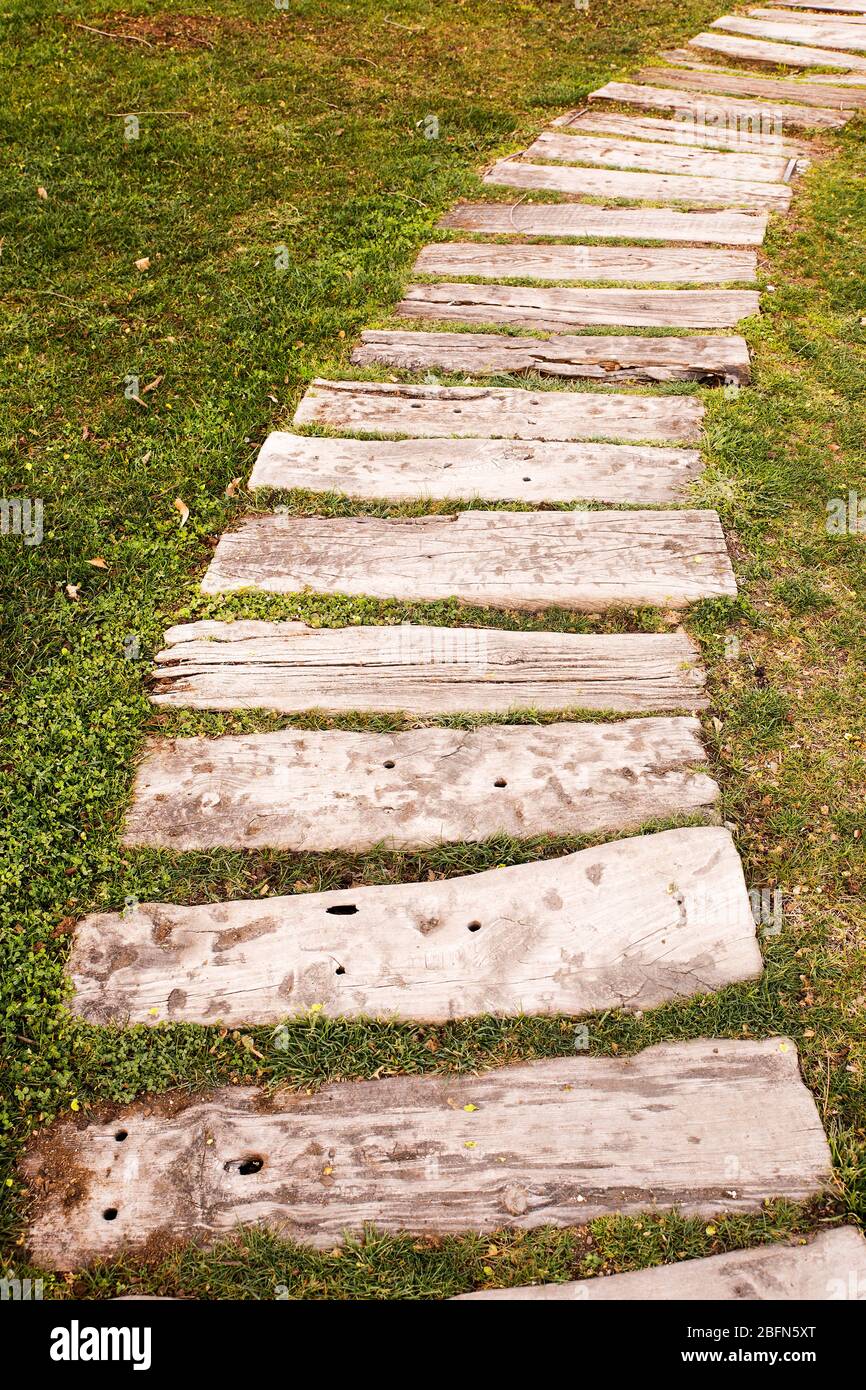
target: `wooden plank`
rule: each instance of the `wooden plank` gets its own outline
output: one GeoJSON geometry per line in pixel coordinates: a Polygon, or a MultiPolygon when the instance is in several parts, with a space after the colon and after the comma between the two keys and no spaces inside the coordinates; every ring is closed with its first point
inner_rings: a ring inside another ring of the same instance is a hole
{"type": "Polygon", "coordinates": [[[860,13],[803,13],[785,6],[777,5],[773,8],[751,8],[747,11],[750,17],[766,19],[775,22],[783,22],[795,25],[820,25],[834,30],[841,25],[846,29],[850,26],[862,32],[866,23],[866,7],[862,3],[859,7],[860,13]]]}
{"type": "Polygon", "coordinates": [[[698,179],[685,176],[550,165],[537,165],[512,159],[502,159],[483,175],[483,181],[488,184],[608,198],[621,198],[633,201],[676,202],[698,206],[740,206],[756,210],[785,210],[790,202],[791,190],[789,185],[706,177],[698,179]]]}
{"type": "Polygon", "coordinates": [[[837,68],[847,71],[866,70],[866,58],[847,53],[843,54],[830,49],[794,44],[785,44],[737,36],[715,31],[702,33],[689,40],[689,45],[697,49],[720,53],[726,56],[774,66],[837,68]]]}
{"type": "Polygon", "coordinates": [[[544,339],[503,334],[369,330],[363,332],[361,345],[352,351],[352,365],[382,364],[408,371],[434,369],[478,375],[532,373],[563,378],[650,382],[696,379],[707,385],[750,381],[750,361],[746,342],[740,335],[679,337],[558,335],[544,339]]]}
{"type": "MultiPolygon", "coordinates": [[[[685,147],[762,152],[771,151],[789,158],[801,158],[809,153],[808,142],[802,139],[797,143],[782,139],[774,132],[762,132],[759,122],[757,130],[741,129],[721,118],[717,123],[696,120],[689,111],[680,119],[674,119],[627,115],[597,109],[567,113],[552,120],[551,125],[575,130],[609,134],[648,141],[659,140],[685,147]]],[[[663,74],[662,80],[669,75],[662,70],[654,70],[655,75],[663,74]]]]}
{"type": "Polygon", "coordinates": [[[275,1096],[253,1088],[227,1088],[207,1096],[150,1097],[108,1115],[65,1117],[31,1141],[22,1168],[33,1197],[28,1254],[42,1267],[65,1269],[153,1245],[161,1237],[207,1243],[232,1236],[240,1224],[258,1224],[294,1240],[327,1250],[372,1223],[380,1232],[448,1233],[569,1226],[605,1215],[677,1207],[687,1216],[760,1211],[769,1197],[805,1200],[827,1189],[832,1161],[814,1101],[800,1078],[795,1044],[776,1038],[759,1041],[712,1039],[657,1046],[629,1058],[563,1057],[509,1066],[478,1075],[396,1077],[330,1084],[318,1092],[275,1096]]]}
{"type": "MultiPolygon", "coordinates": [[[[774,20],[728,15],[714,21],[711,29],[758,38],[765,38],[798,45],[810,44],[819,49],[852,50],[859,52],[866,50],[866,36],[863,28],[851,23],[838,23],[816,22],[805,17],[799,17],[783,20],[777,15],[774,20]]],[[[839,57],[849,57],[840,53],[839,57]]]]}
{"type": "Polygon", "coordinates": [[[709,776],[692,768],[706,763],[697,718],[645,718],[604,724],[494,725],[473,729],[422,728],[394,734],[288,730],[243,737],[150,739],[137,778],[122,843],[186,850],[220,847],[241,849],[268,848],[296,851],[365,851],[379,845],[405,849],[483,840],[491,836],[576,835],[634,829],[650,821],[684,815],[714,819],[719,789],[709,776]]]}
{"type": "MultiPolygon", "coordinates": [[[[683,79],[696,76],[680,70],[660,70],[657,82],[677,83],[677,87],[667,86],[610,82],[590,95],[590,100],[608,100],[649,110],[672,110],[695,113],[698,118],[715,118],[733,122],[737,120],[772,128],[777,121],[783,127],[820,128],[840,128],[846,124],[847,118],[843,112],[832,109],[832,99],[828,96],[829,106],[819,107],[805,101],[800,106],[779,101],[763,102],[740,100],[733,97],[704,95],[704,87],[699,88],[700,97],[693,91],[694,83],[683,79]]],[[[724,91],[729,90],[729,83],[725,80],[724,91]]]]}
{"type": "Polygon", "coordinates": [[[852,1226],[823,1231],[804,1245],[775,1244],[621,1274],[562,1283],[480,1291],[459,1296],[449,1301],[493,1300],[574,1301],[729,1301],[733,1300],[814,1302],[849,1298],[866,1300],[866,1239],[852,1226]]]}
{"type": "Polygon", "coordinates": [[[697,652],[685,633],[584,635],[471,628],[429,627],[404,624],[377,627],[311,628],[300,622],[206,621],[171,628],[165,635],[166,648],[157,655],[150,701],[159,706],[222,710],[264,708],[288,713],[308,711],[406,713],[414,717],[462,713],[505,713],[521,710],[556,711],[587,709],[642,713],[706,708],[705,675],[697,652]]]}
{"type": "Polygon", "coordinates": [[[580,204],[463,203],[453,206],[436,224],[441,228],[459,228],[479,233],[563,237],[638,238],[663,242],[683,242],[728,245],[759,246],[763,241],[768,219],[765,213],[755,215],[739,212],[679,212],[655,208],[606,208],[580,204]]]}
{"type": "MultiPolygon", "coordinates": [[[[842,85],[848,80],[841,74],[825,77],[816,74],[808,80],[793,78],[770,78],[743,71],[729,72],[723,68],[692,60],[688,69],[644,68],[638,75],[641,82],[676,85],[689,91],[714,94],[733,93],[743,97],[765,98],[774,103],[796,102],[800,108],[818,107],[823,120],[828,105],[850,112],[866,106],[866,91],[842,85]]],[[[728,109],[726,102],[718,105],[723,120],[728,109]]],[[[764,123],[764,129],[772,133],[774,126],[772,121],[764,123]]],[[[831,112],[838,124],[844,124],[837,112],[831,112]]],[[[759,131],[763,128],[759,117],[753,128],[759,131]]],[[[738,113],[734,112],[727,124],[734,124],[738,113]]],[[[736,121],[737,130],[743,125],[743,121],[736,121]]]]}
{"type": "Polygon", "coordinates": [[[833,12],[833,13],[862,14],[866,15],[866,2],[862,0],[781,0],[782,7],[788,10],[801,8],[807,10],[833,12]]]}
{"type": "Polygon", "coordinates": [[[649,143],[623,138],[605,139],[600,136],[542,132],[520,157],[530,160],[554,160],[580,165],[598,165],[615,168],[625,168],[702,178],[706,176],[739,180],[778,183],[783,181],[787,162],[784,156],[749,152],[702,151],[697,146],[685,151],[675,144],[659,142],[649,143]]]}
{"type": "Polygon", "coordinates": [[[677,282],[707,284],[754,281],[757,273],[756,253],[749,251],[718,250],[713,248],[645,247],[633,246],[615,247],[572,245],[490,244],[474,242],[441,242],[423,247],[413,267],[418,274],[498,278],[516,278],[589,281],[601,280],[649,283],[677,282]]]}
{"type": "MultiPolygon", "coordinates": [[[[710,328],[730,327],[760,312],[760,297],[757,291],[696,290],[602,289],[547,288],[450,282],[409,285],[394,312],[399,317],[555,331],[598,325],[645,327],[710,328]]],[[[491,264],[498,258],[488,256],[493,249],[479,244],[478,264],[491,264]]],[[[511,247],[502,247],[506,263],[511,247]]]]}
{"type": "Polygon", "coordinates": [[[204,593],[221,593],[247,588],[279,593],[320,592],[432,601],[455,596],[468,603],[534,611],[554,605],[591,612],[607,607],[656,604],[673,609],[707,597],[735,596],[736,588],[720,524],[714,511],[491,512],[471,510],[455,514],[408,518],[314,518],[279,514],[247,518],[238,530],[223,534],[201,586],[204,593]]]}
{"type": "Polygon", "coordinates": [[[369,382],[332,382],[315,379],[304,395],[294,416],[294,425],[324,425],[348,433],[403,434],[418,437],[464,436],[563,440],[600,439],[688,443],[699,440],[704,410],[702,403],[692,396],[640,396],[564,391],[532,391],[519,388],[455,387],[369,382]]]}
{"type": "Polygon", "coordinates": [[[91,915],[78,925],[68,969],[75,987],[73,1011],[92,1023],[218,1022],[226,1028],[278,1023],[289,1017],[307,1017],[313,1005],[329,1017],[373,1017],[440,1022],[486,1014],[578,1014],[615,1008],[636,1010],[758,977],[764,968],[740,860],[728,830],[705,826],[611,842],[570,856],[438,881],[371,887],[192,906],[149,902],[129,912],[91,915]]]}

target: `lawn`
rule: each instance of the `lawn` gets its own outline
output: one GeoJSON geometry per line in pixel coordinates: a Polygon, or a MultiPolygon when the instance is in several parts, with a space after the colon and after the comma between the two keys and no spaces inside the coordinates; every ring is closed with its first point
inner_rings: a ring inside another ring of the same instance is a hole
{"type": "MultiPolygon", "coordinates": [[[[144,1092],[242,1081],[312,1087],[332,1079],[489,1066],[574,1051],[574,1019],[484,1019],[438,1027],[309,1018],[289,1025],[289,1048],[275,1048],[270,1028],[241,1033],[182,1024],[120,1030],[81,1025],[65,1011],[64,962],[75,921],[88,911],[121,908],[128,898],[190,902],[458,874],[578,848],[578,842],[495,843],[353,857],[229,852],[178,854],[122,850],[117,838],[145,732],[214,732],[280,727],[400,727],[400,720],[152,713],[147,698],[148,661],[177,617],[299,617],[317,623],[431,621],[592,630],[667,629],[679,620],[663,612],[618,613],[600,622],[556,611],[532,618],[460,607],[314,597],[199,596],[197,586],[218,536],[253,506],[242,486],[264,436],[286,423],[311,377],[354,374],[347,355],[361,328],[387,325],[415,253],[454,198],[479,194],[477,171],[598,85],[696,32],[720,12],[717,3],[593,0],[587,12],[564,0],[305,1],[165,7],[13,4],[1,16],[5,163],[2,178],[2,496],[41,502],[42,535],[1,534],[3,743],[0,957],[3,1065],[3,1265],[24,1276],[27,1199],[16,1166],[23,1141],[59,1113],[127,1101],[144,1092]]],[[[827,534],[827,501],[866,497],[866,148],[862,118],[822,143],[826,156],[801,181],[791,217],[774,219],[762,254],[763,317],[746,325],[756,381],[740,394],[678,385],[708,402],[707,473],[696,500],[720,510],[737,570],[740,599],[697,606],[685,623],[702,645],[713,697],[704,732],[751,888],[783,892],[782,931],[765,936],[762,980],[635,1016],[613,1013],[587,1018],[591,1053],[622,1054],[661,1040],[784,1033],[794,1038],[834,1150],[839,1192],[821,1203],[704,1223],[670,1216],[603,1220],[584,1230],[431,1241],[377,1237],[330,1254],[313,1254],[257,1232],[213,1252],[176,1247],[65,1278],[45,1274],[46,1296],[105,1297],[130,1287],[205,1297],[441,1297],[470,1288],[641,1267],[666,1258],[713,1253],[866,1212],[866,923],[862,829],[866,820],[865,533],[827,534]]],[[[300,512],[399,514],[425,510],[288,494],[267,499],[300,512]]]]}

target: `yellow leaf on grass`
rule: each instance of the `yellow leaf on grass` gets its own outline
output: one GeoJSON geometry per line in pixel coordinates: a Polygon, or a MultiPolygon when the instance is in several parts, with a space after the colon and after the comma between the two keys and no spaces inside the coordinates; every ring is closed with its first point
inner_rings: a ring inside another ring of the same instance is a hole
{"type": "Polygon", "coordinates": [[[107,570],[108,567],[106,561],[101,557],[94,557],[86,562],[93,567],[103,570],[107,570]]]}
{"type": "Polygon", "coordinates": [[[142,273],[150,268],[150,261],[149,257],[143,257],[138,259],[134,262],[135,268],[142,273]]]}
{"type": "Polygon", "coordinates": [[[174,501],[173,505],[175,510],[179,511],[181,518],[180,524],[182,528],[186,523],[190,514],[189,509],[182,499],[178,497],[174,501]]]}
{"type": "Polygon", "coordinates": [[[232,498],[237,495],[242,479],[240,476],[232,479],[225,489],[225,496],[228,498],[232,498]]]}

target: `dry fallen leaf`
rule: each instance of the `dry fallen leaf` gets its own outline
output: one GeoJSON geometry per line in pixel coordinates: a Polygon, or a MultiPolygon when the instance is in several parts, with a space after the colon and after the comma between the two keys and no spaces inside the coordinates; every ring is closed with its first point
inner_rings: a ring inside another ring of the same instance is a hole
{"type": "Polygon", "coordinates": [[[77,601],[79,596],[80,585],[68,583],[65,587],[66,596],[73,601],[77,601]]]}
{"type": "Polygon", "coordinates": [[[149,257],[143,257],[138,259],[134,262],[134,266],[138,271],[143,272],[150,268],[150,261],[149,257]]]}
{"type": "Polygon", "coordinates": [[[107,570],[108,568],[106,561],[101,557],[95,557],[87,561],[88,564],[98,569],[107,570]]]}
{"type": "Polygon", "coordinates": [[[37,195],[39,199],[44,200],[48,200],[48,195],[47,191],[44,186],[38,186],[37,191],[37,195]]]}
{"type": "Polygon", "coordinates": [[[182,499],[176,498],[173,504],[174,508],[180,513],[181,517],[180,524],[182,528],[186,523],[190,514],[189,509],[182,499]]]}
{"type": "Polygon", "coordinates": [[[225,489],[225,495],[228,499],[236,496],[242,481],[241,476],[236,478],[232,479],[225,489]]]}
{"type": "Polygon", "coordinates": [[[164,379],[164,374],[161,374],[152,381],[143,387],[141,393],[142,395],[156,390],[164,379]]]}

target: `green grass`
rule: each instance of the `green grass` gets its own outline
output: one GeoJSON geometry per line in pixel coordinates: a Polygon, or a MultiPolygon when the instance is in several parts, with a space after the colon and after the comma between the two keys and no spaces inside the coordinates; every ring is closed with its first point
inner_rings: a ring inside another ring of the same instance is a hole
{"type": "MultiPolygon", "coordinates": [[[[214,853],[179,855],[121,850],[117,837],[144,731],[201,732],[276,726],[263,715],[152,714],[145,693],[149,659],[170,622],[192,617],[287,616],[328,624],[418,619],[577,631],[666,629],[664,613],[611,613],[602,623],[557,611],[532,618],[459,606],[245,595],[205,599],[196,589],[215,539],[253,504],[224,494],[315,375],[352,375],[347,352],[362,327],[388,323],[416,250],[453,199],[480,192],[476,171],[600,83],[706,26],[719,5],[594,0],[588,16],[562,0],[503,6],[490,0],[298,2],[288,14],[250,0],[197,14],[136,4],[119,19],[95,6],[8,4],[4,13],[3,319],[3,495],[44,499],[44,543],[0,536],[3,719],[0,973],[2,977],[4,1261],[24,1274],[26,1197],[15,1167],[22,1141],[58,1113],[175,1087],[246,1081],[314,1086],[337,1077],[474,1068],[573,1051],[572,1019],[480,1019],[439,1028],[310,1018],[289,1025],[290,1049],[274,1050],[269,1029],[227,1033],[191,1026],[105,1030],[79,1024],[65,1010],[63,968],[71,927],[86,911],[121,907],[127,896],[193,901],[461,873],[576,848],[580,842],[506,842],[361,856],[214,853]],[[161,383],[138,404],[123,397],[126,377],[161,383]],[[140,117],[139,140],[123,139],[123,111],[183,112],[140,117]],[[75,21],[148,39],[113,41],[75,27],[75,21]],[[419,124],[436,113],[441,138],[426,141],[419,124]],[[288,270],[273,266],[280,245],[290,249],[288,270]],[[182,528],[175,498],[191,509],[182,528]]],[[[827,536],[826,499],[866,491],[866,166],[862,122],[853,122],[801,184],[790,219],[774,219],[762,257],[764,316],[747,324],[756,383],[733,399],[708,391],[708,469],[696,499],[721,511],[742,587],[739,600],[698,605],[686,623],[703,647],[713,703],[703,725],[750,886],[784,889],[784,930],[764,941],[768,970],[762,980],[632,1017],[616,1013],[589,1019],[590,1051],[603,1055],[696,1036],[793,1036],[834,1149],[839,1191],[821,1205],[706,1223],[671,1216],[597,1221],[591,1229],[426,1242],[377,1237],[340,1255],[310,1254],[257,1232],[217,1251],[169,1250],[146,1264],[131,1259],[46,1284],[47,1294],[103,1297],[129,1286],[210,1296],[273,1298],[276,1284],[301,1297],[438,1297],[473,1287],[622,1269],[766,1240],[866,1210],[864,815],[864,536],[827,536]]],[[[405,514],[422,509],[289,494],[270,497],[300,512],[405,514]]],[[[396,727],[360,717],[340,727],[396,727]]]]}

